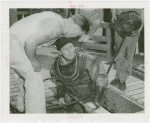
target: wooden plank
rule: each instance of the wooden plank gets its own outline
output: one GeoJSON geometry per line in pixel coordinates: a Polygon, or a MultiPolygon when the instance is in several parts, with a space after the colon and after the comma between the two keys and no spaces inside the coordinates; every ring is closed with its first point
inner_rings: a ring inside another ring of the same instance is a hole
{"type": "Polygon", "coordinates": [[[10,96],[18,96],[18,92],[13,92],[15,93],[10,93],[10,96]]]}
{"type": "Polygon", "coordinates": [[[139,79],[143,81],[144,81],[144,72],[138,71],[139,70],[133,67],[132,68],[132,76],[134,76],[134,77],[139,79]]]}
{"type": "Polygon", "coordinates": [[[49,97],[54,96],[56,95],[53,93],[45,93],[45,97],[49,97]]]}
{"type": "Polygon", "coordinates": [[[45,91],[45,94],[48,93],[54,94],[54,92],[49,89],[43,91],[45,91]]]}
{"type": "Polygon", "coordinates": [[[16,79],[15,74],[10,74],[10,79],[16,79]]]}
{"type": "Polygon", "coordinates": [[[54,105],[52,104],[46,103],[46,109],[47,111],[48,107],[50,107],[54,105]]]}
{"type": "Polygon", "coordinates": [[[136,103],[130,99],[128,98],[124,95],[119,94],[113,90],[109,88],[109,90],[108,88],[106,92],[105,103],[104,108],[105,108],[111,112],[114,113],[134,113],[144,110],[144,109],[145,108],[140,105],[136,103]]]}
{"type": "Polygon", "coordinates": [[[46,85],[44,87],[45,91],[46,89],[57,90],[57,87],[56,86],[46,85]]]}
{"type": "Polygon", "coordinates": [[[10,93],[17,92],[19,91],[19,88],[12,88],[14,89],[10,89],[10,93]]]}
{"type": "Polygon", "coordinates": [[[58,104],[58,102],[59,101],[55,100],[51,102],[54,104],[58,104]]]}
{"type": "Polygon", "coordinates": [[[57,93],[57,89],[55,88],[44,88],[45,93],[47,93],[52,92],[56,94],[57,93]]]}
{"type": "Polygon", "coordinates": [[[107,51],[107,45],[106,44],[94,43],[85,43],[87,42],[83,43],[83,47],[87,49],[101,50],[107,51]]]}
{"type": "Polygon", "coordinates": [[[145,113],[144,109],[143,111],[135,112],[138,113],[145,113]]]}
{"type": "Polygon", "coordinates": [[[48,78],[52,78],[51,77],[49,74],[45,75],[47,74],[43,75],[42,76],[43,80],[48,78]]]}
{"type": "Polygon", "coordinates": [[[45,87],[46,86],[54,87],[59,86],[57,84],[50,80],[47,80],[43,82],[45,87]]]}
{"type": "Polygon", "coordinates": [[[46,97],[45,100],[46,98],[46,102],[55,100],[55,99],[52,95],[51,97],[46,97]]]}
{"type": "Polygon", "coordinates": [[[11,78],[10,81],[10,83],[17,83],[16,80],[16,78],[11,78]]]}
{"type": "Polygon", "coordinates": [[[144,88],[140,89],[139,89],[131,91],[124,93],[127,95],[131,95],[129,96],[134,95],[139,93],[143,93],[144,92],[144,88]]]}
{"type": "Polygon", "coordinates": [[[14,72],[16,71],[12,68],[10,68],[10,74],[16,73],[14,72]]]}
{"type": "Polygon", "coordinates": [[[18,84],[12,84],[14,85],[10,85],[10,89],[17,88],[19,88],[18,84]]]}
{"type": "Polygon", "coordinates": [[[100,107],[92,112],[97,113],[110,113],[110,112],[103,108],[104,107],[100,107]]]}
{"type": "Polygon", "coordinates": [[[106,36],[99,36],[93,35],[91,39],[89,39],[100,43],[101,42],[107,42],[107,40],[106,36]]]}
{"type": "Polygon", "coordinates": [[[15,81],[11,81],[10,84],[10,86],[14,85],[18,85],[19,84],[15,81]]]}
{"type": "Polygon", "coordinates": [[[136,82],[134,83],[145,82],[141,80],[132,76],[129,76],[126,82],[127,83],[136,82]]]}
{"type": "Polygon", "coordinates": [[[111,23],[105,22],[106,23],[101,23],[100,27],[105,28],[115,29],[115,25],[111,23]]]}
{"type": "Polygon", "coordinates": [[[50,87],[44,86],[44,90],[48,90],[48,89],[52,91],[53,93],[57,93],[57,89],[54,87],[50,87]]]}
{"type": "Polygon", "coordinates": [[[49,75],[50,77],[50,70],[47,72],[41,72],[42,75],[49,75]]]}
{"type": "Polygon", "coordinates": [[[132,86],[128,86],[128,89],[127,87],[126,92],[129,91],[135,90],[140,88],[144,88],[144,84],[136,84],[132,86]]]}
{"type": "MultiPolygon", "coordinates": [[[[144,92],[143,94],[144,90],[144,81],[138,78],[136,78],[133,76],[129,76],[129,77],[126,82],[127,89],[123,92],[114,86],[110,85],[108,86],[112,89],[114,90],[112,91],[119,93],[117,94],[123,95],[134,102],[135,104],[139,104],[137,102],[138,99],[144,97],[144,92]]],[[[112,69],[111,69],[109,74],[108,76],[108,80],[109,82],[113,80],[114,78],[115,80],[115,74],[113,74],[117,72],[116,71],[112,69]]],[[[105,61],[101,62],[104,64],[104,69],[105,67],[106,71],[109,65],[107,65],[105,61]]],[[[143,106],[142,104],[141,106],[143,106]]]]}
{"type": "Polygon", "coordinates": [[[138,99],[143,98],[144,98],[144,93],[140,93],[140,94],[133,95],[132,97],[138,100],[138,99]]]}
{"type": "Polygon", "coordinates": [[[50,74],[50,70],[44,69],[45,70],[41,70],[41,74],[43,75],[44,74],[50,74]]]}
{"type": "MultiPolygon", "coordinates": [[[[144,82],[140,81],[135,82],[135,81],[132,82],[128,83],[130,82],[126,82],[126,86],[128,87],[138,85],[144,84],[144,82]]],[[[127,80],[128,80],[128,79],[127,78],[127,80]]]]}
{"type": "Polygon", "coordinates": [[[144,99],[146,98],[140,98],[142,99],[138,99],[137,102],[142,105],[144,106],[144,99]]]}
{"type": "Polygon", "coordinates": [[[17,15],[29,15],[29,12],[27,11],[17,11],[17,15]]]}

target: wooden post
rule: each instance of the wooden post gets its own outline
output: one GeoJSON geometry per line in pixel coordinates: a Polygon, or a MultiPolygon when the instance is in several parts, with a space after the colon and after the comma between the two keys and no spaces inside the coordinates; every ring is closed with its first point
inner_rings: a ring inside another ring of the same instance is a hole
{"type": "Polygon", "coordinates": [[[9,20],[10,22],[9,25],[10,23],[9,27],[11,27],[14,23],[18,21],[17,16],[17,9],[10,9],[9,12],[9,18],[10,16],[9,20]]]}
{"type": "Polygon", "coordinates": [[[107,42],[107,58],[110,62],[112,55],[112,44],[111,33],[111,29],[110,28],[106,28],[106,32],[107,42]]]}

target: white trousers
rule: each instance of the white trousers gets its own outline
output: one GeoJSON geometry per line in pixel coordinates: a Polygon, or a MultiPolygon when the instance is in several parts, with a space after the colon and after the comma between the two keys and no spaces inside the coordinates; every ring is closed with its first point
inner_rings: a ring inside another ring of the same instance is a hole
{"type": "Polygon", "coordinates": [[[16,70],[25,80],[25,112],[28,113],[46,113],[45,98],[44,90],[44,86],[42,77],[41,72],[34,72],[34,70],[29,59],[28,58],[25,52],[24,47],[20,40],[14,34],[10,34],[10,66],[16,70]]]}

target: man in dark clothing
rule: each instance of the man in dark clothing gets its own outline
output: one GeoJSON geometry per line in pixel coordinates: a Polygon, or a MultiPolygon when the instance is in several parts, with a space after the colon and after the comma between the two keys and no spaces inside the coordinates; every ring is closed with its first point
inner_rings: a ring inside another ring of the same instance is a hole
{"type": "Polygon", "coordinates": [[[93,102],[96,102],[97,103],[101,101],[103,97],[105,89],[106,88],[108,84],[107,80],[107,76],[102,64],[99,59],[100,58],[92,55],[91,55],[84,51],[75,51],[75,49],[72,43],[71,44],[71,39],[62,37],[64,38],[57,39],[56,44],[57,50],[59,51],[60,55],[61,56],[57,58],[51,70],[51,75],[54,79],[55,77],[56,82],[58,82],[63,86],[60,86],[57,93],[58,99],[61,104],[65,104],[65,93],[68,93],[75,97],[79,99],[87,95],[91,94],[95,92],[94,98],[93,102]]]}

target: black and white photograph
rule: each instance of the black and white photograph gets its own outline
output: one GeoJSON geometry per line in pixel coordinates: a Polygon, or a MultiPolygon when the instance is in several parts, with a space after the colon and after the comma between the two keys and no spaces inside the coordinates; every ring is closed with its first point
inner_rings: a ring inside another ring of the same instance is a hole
{"type": "MultiPolygon", "coordinates": [[[[32,3],[27,8],[27,4],[23,4],[19,7],[17,3],[8,4],[7,14],[2,16],[8,18],[7,22],[8,30],[7,44],[8,51],[6,51],[2,48],[3,56],[5,60],[5,64],[3,64],[2,70],[7,71],[9,78],[7,83],[8,87],[7,89],[2,82],[2,93],[6,88],[6,97],[9,104],[5,103],[6,109],[9,115],[22,117],[29,114],[40,116],[40,113],[43,117],[57,115],[62,116],[53,121],[60,121],[64,114],[70,119],[78,119],[82,120],[85,114],[97,118],[102,115],[109,116],[116,114],[125,114],[124,116],[135,114],[143,115],[147,116],[149,99],[146,98],[148,86],[146,85],[148,78],[148,65],[149,63],[146,56],[146,51],[145,47],[149,45],[146,41],[148,42],[148,33],[146,29],[148,25],[145,15],[146,15],[147,10],[143,3],[141,7],[137,6],[129,7],[116,5],[110,7],[106,6],[93,7],[85,6],[91,3],[86,4],[82,4],[82,2],[67,1],[68,7],[64,7],[65,3],[62,3],[62,7],[55,3],[53,7],[43,3],[39,6],[35,3],[35,7],[32,3]]],[[[5,21],[2,21],[2,34],[5,35],[3,29],[5,30],[3,25],[6,25],[5,21]]],[[[115,115],[118,119],[121,115],[115,115]]],[[[2,99],[4,99],[4,94],[2,94],[2,99]]],[[[137,117],[136,121],[141,117],[137,117]]],[[[4,111],[4,104],[2,107],[4,111]]]]}
{"type": "Polygon", "coordinates": [[[10,92],[10,113],[133,113],[144,112],[144,15],[144,9],[128,8],[119,8],[107,9],[103,8],[87,9],[74,9],[52,8],[22,9],[16,8],[14,9],[9,9],[10,20],[10,92]]]}

